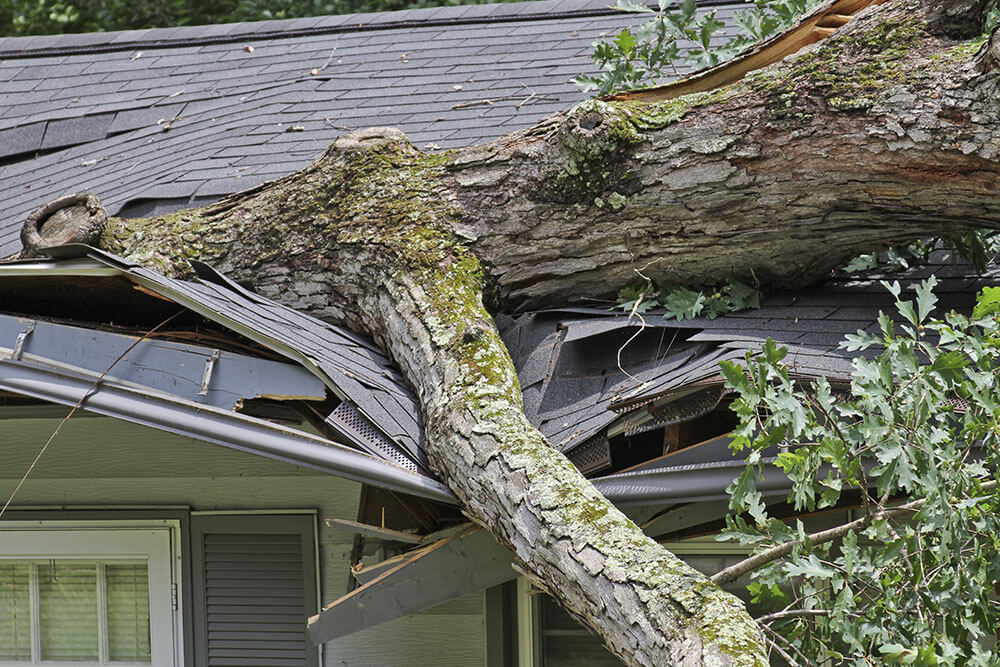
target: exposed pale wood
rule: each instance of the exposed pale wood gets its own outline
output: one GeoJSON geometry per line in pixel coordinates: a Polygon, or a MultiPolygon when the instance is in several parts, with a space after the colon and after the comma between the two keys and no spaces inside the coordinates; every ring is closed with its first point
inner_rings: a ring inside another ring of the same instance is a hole
{"type": "Polygon", "coordinates": [[[325,642],[376,624],[392,620],[434,604],[471,592],[478,592],[513,578],[510,552],[499,545],[489,533],[476,526],[421,549],[402,559],[394,560],[391,568],[378,567],[379,574],[348,594],[325,607],[321,613],[309,618],[309,634],[316,641],[325,642]]]}
{"type": "Polygon", "coordinates": [[[819,27],[840,27],[844,25],[853,18],[853,15],[832,13],[825,16],[818,24],[819,27]]]}
{"type": "Polygon", "coordinates": [[[750,72],[763,68],[799,51],[803,47],[828,36],[831,32],[817,32],[817,27],[821,25],[828,16],[852,15],[871,4],[880,4],[885,0],[829,0],[816,8],[797,25],[771,38],[760,45],[723,64],[669,84],[609,96],[604,99],[649,102],[670,100],[684,95],[712,90],[739,81],[750,72]]]}
{"type": "Polygon", "coordinates": [[[813,31],[813,35],[817,35],[821,38],[824,38],[834,33],[838,29],[834,27],[816,27],[813,31]]]}
{"type": "Polygon", "coordinates": [[[418,544],[422,542],[421,536],[410,533],[379,527],[339,518],[328,518],[323,520],[328,527],[342,529],[352,533],[359,534],[387,541],[401,542],[409,544],[418,544]]]}

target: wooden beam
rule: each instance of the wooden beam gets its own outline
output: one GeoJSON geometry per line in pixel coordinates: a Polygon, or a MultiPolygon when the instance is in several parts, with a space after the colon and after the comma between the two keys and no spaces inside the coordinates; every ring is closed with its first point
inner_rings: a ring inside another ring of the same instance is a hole
{"type": "Polygon", "coordinates": [[[314,642],[321,643],[410,614],[463,595],[477,592],[515,578],[516,574],[511,567],[513,555],[486,531],[476,526],[470,526],[460,532],[446,537],[428,546],[395,559],[385,567],[377,567],[379,574],[360,587],[330,604],[308,621],[308,632],[314,642]]]}
{"type": "Polygon", "coordinates": [[[422,536],[414,534],[361,523],[344,519],[333,518],[324,520],[326,525],[333,528],[339,528],[353,533],[367,536],[386,541],[400,542],[410,544],[419,544],[422,540],[422,536]]]}

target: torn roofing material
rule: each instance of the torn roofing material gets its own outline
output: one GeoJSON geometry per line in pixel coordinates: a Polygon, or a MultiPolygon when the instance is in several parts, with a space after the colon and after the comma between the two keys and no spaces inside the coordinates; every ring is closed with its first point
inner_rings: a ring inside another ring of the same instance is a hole
{"type": "Polygon", "coordinates": [[[697,416],[698,400],[709,400],[709,390],[723,385],[718,365],[720,360],[739,361],[770,338],[790,350],[786,360],[792,372],[803,379],[826,377],[832,382],[849,383],[856,353],[839,348],[845,336],[863,329],[874,333],[879,313],[895,314],[894,299],[881,282],[899,280],[905,294],[931,274],[937,275],[938,314],[952,310],[970,312],[977,290],[1000,279],[1000,267],[992,266],[982,275],[965,266],[955,265],[947,255],[937,252],[927,264],[894,273],[842,274],[809,289],[776,291],[764,296],[761,309],[736,312],[714,319],[700,318],[678,321],[658,312],[647,312],[640,318],[597,308],[572,308],[498,318],[501,333],[511,350],[522,385],[528,417],[557,446],[579,465],[575,450],[585,451],[603,433],[659,426],[669,422],[660,409],[679,398],[691,398],[688,417],[697,416]]]}
{"type": "Polygon", "coordinates": [[[320,321],[247,291],[205,266],[199,266],[204,279],[194,282],[175,280],[126,262],[112,255],[83,246],[62,246],[56,253],[65,256],[66,260],[54,262],[15,262],[0,266],[0,275],[45,275],[46,269],[63,276],[75,270],[82,275],[110,269],[148,290],[227,328],[301,365],[316,377],[342,401],[337,417],[330,424],[335,428],[342,422],[353,429],[347,435],[371,452],[408,470],[430,477],[422,447],[422,433],[416,401],[394,365],[370,343],[346,330],[320,321]]]}
{"type": "MultiPolygon", "coordinates": [[[[459,148],[529,127],[585,98],[571,78],[595,67],[590,56],[594,40],[648,20],[645,16],[614,11],[605,0],[552,0],[545,2],[474,5],[254,23],[90,34],[0,39],[0,171],[7,217],[0,222],[0,258],[17,251],[19,225],[36,206],[70,192],[89,191],[99,195],[112,215],[144,216],[211,201],[304,168],[339,136],[368,126],[396,126],[423,150],[459,148]]],[[[738,3],[701,2],[729,23],[738,3]]],[[[729,28],[713,36],[713,41],[726,40],[729,28]]]]}

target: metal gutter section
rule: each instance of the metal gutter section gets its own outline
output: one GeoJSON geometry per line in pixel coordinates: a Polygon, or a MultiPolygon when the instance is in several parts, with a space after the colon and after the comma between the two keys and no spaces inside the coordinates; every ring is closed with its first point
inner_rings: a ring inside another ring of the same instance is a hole
{"type": "Polygon", "coordinates": [[[65,260],[16,260],[0,264],[0,277],[36,277],[67,276],[108,277],[121,275],[121,271],[113,267],[99,263],[88,258],[78,258],[65,260]]]}
{"type": "Polygon", "coordinates": [[[212,443],[396,491],[450,504],[457,504],[457,499],[444,485],[428,477],[412,473],[348,447],[265,421],[156,393],[103,383],[94,388],[93,380],[3,359],[0,363],[0,389],[24,396],[69,406],[76,405],[84,396],[83,408],[89,411],[212,443]]]}
{"type": "MultiPolygon", "coordinates": [[[[620,473],[591,480],[597,489],[620,507],[661,502],[696,502],[729,498],[725,488],[747,467],[744,460],[735,460],[710,463],[676,466],[620,473]]],[[[786,494],[790,486],[790,481],[783,471],[772,466],[766,466],[762,479],[757,480],[757,489],[765,496],[786,494]]],[[[774,459],[761,459],[767,464],[774,459]]]]}

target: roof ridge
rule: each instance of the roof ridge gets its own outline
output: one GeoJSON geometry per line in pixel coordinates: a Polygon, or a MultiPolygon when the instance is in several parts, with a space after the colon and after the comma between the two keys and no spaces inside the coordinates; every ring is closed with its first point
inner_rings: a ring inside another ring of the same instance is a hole
{"type": "MultiPolygon", "coordinates": [[[[10,37],[0,37],[0,59],[28,58],[132,50],[139,48],[164,48],[180,46],[196,46],[262,39],[284,39],[336,33],[387,30],[415,27],[429,27],[614,15],[621,12],[603,0],[539,0],[433,7],[361,14],[349,14],[261,21],[75,34],[10,37]]],[[[732,5],[733,0],[698,0],[698,6],[732,5]]]]}

